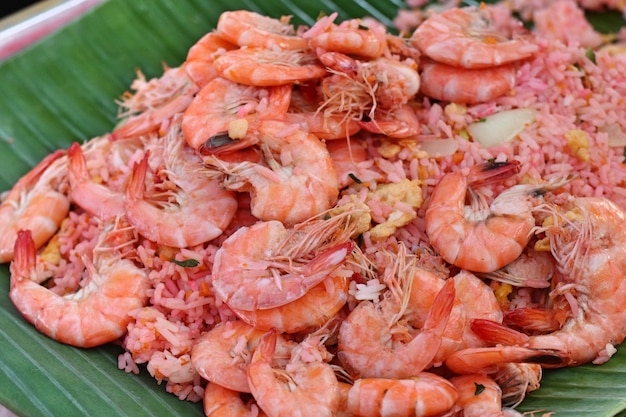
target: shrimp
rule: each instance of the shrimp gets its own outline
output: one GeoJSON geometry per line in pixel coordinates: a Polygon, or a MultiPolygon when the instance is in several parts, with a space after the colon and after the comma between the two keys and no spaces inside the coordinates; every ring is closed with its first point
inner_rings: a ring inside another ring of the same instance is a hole
{"type": "Polygon", "coordinates": [[[511,363],[501,364],[496,371],[490,375],[502,390],[502,405],[514,407],[520,404],[528,393],[539,388],[543,370],[540,364],[520,363],[511,363]]]}
{"type": "Polygon", "coordinates": [[[362,141],[348,139],[346,140],[336,140],[326,142],[326,146],[333,161],[334,166],[337,173],[338,185],[340,189],[356,182],[369,180],[372,175],[376,178],[379,175],[369,170],[370,164],[367,157],[367,152],[362,141]]]}
{"type": "Polygon", "coordinates": [[[280,332],[292,334],[319,327],[326,323],[339,312],[348,301],[348,279],[351,272],[340,270],[331,273],[329,277],[311,289],[303,296],[285,305],[269,309],[248,311],[231,308],[236,315],[243,321],[261,330],[268,331],[273,328],[280,332]]]}
{"type": "Polygon", "coordinates": [[[290,16],[284,16],[280,19],[273,18],[261,15],[255,12],[244,10],[239,10],[235,11],[226,11],[221,14],[217,22],[216,31],[218,35],[232,43],[236,44],[242,47],[252,47],[263,48],[273,50],[305,50],[308,46],[307,41],[301,37],[296,35],[293,26],[289,24],[290,16]]]}
{"type": "Polygon", "coordinates": [[[64,150],[59,150],[50,154],[20,179],[16,183],[3,200],[0,206],[0,263],[8,262],[13,259],[15,244],[19,230],[26,229],[30,230],[36,248],[40,247],[48,241],[58,229],[62,221],[68,214],[70,207],[70,200],[67,194],[66,174],[67,166],[67,158],[64,150]]]}
{"type": "Polygon", "coordinates": [[[462,8],[452,8],[439,13],[433,14],[418,26],[411,37],[411,43],[422,51],[421,52],[432,60],[453,66],[468,68],[481,68],[492,67],[522,60],[532,57],[538,50],[538,46],[522,35],[514,34],[510,37],[492,25],[488,8],[464,7],[462,8]]]}
{"type": "Polygon", "coordinates": [[[190,79],[201,89],[212,80],[219,76],[213,65],[215,58],[227,51],[237,49],[236,45],[224,39],[213,30],[203,36],[189,49],[183,66],[190,79]]]}
{"type": "Polygon", "coordinates": [[[151,195],[146,192],[144,183],[148,170],[149,151],[141,162],[135,165],[126,190],[125,211],[129,221],[142,236],[160,244],[180,248],[189,247],[209,241],[221,235],[234,216],[237,209],[237,202],[232,192],[223,189],[217,180],[209,180],[200,170],[202,166],[201,161],[190,147],[186,147],[179,128],[181,123],[175,123],[165,138],[164,151],[164,167],[159,174],[164,174],[165,178],[150,191],[151,195]]]}
{"type": "Polygon", "coordinates": [[[235,82],[247,85],[263,87],[286,85],[319,79],[327,75],[326,69],[319,63],[314,55],[309,52],[300,50],[273,50],[249,47],[228,51],[216,58],[213,64],[216,71],[223,77],[235,82]]]}
{"type": "MultiPolygon", "coordinates": [[[[220,323],[204,334],[195,343],[191,352],[191,362],[196,371],[211,384],[215,384],[234,391],[249,393],[250,389],[248,384],[246,370],[253,352],[260,340],[266,332],[255,328],[240,320],[220,323]]],[[[294,343],[288,341],[279,334],[272,360],[278,365],[285,365],[290,357],[294,343]]]]}
{"type": "Polygon", "coordinates": [[[274,368],[271,363],[275,348],[277,335],[275,330],[270,330],[260,341],[254,353],[247,370],[249,386],[254,397],[261,409],[270,417],[333,416],[337,413],[340,401],[340,392],[339,383],[333,369],[329,364],[322,361],[305,362],[301,360],[293,360],[288,363],[284,370],[274,368]]]}
{"type": "MultiPolygon", "coordinates": [[[[262,120],[255,131],[240,141],[258,145],[263,160],[259,163],[249,161],[230,163],[212,155],[204,158],[205,163],[223,174],[222,184],[227,190],[250,192],[252,214],[263,221],[278,220],[289,226],[305,220],[333,207],[338,198],[338,182],[332,159],[323,143],[313,135],[307,132],[299,126],[275,120],[262,120]]],[[[213,153],[220,152],[219,148],[208,150],[213,153]]]]}
{"type": "Polygon", "coordinates": [[[367,417],[405,417],[415,416],[426,417],[443,415],[452,409],[456,402],[458,396],[456,388],[445,378],[428,372],[422,372],[414,377],[403,379],[369,378],[357,379],[348,391],[345,408],[348,415],[367,417]]]}
{"type": "Polygon", "coordinates": [[[501,389],[495,381],[487,375],[475,374],[465,375],[452,377],[450,381],[454,386],[458,393],[458,398],[456,406],[461,410],[464,417],[500,417],[504,416],[502,409],[502,393],[501,389]]]}
{"type": "Polygon", "coordinates": [[[471,189],[472,185],[494,182],[513,175],[518,172],[519,164],[514,162],[495,162],[475,166],[466,171],[457,171],[446,174],[435,187],[425,216],[426,230],[431,244],[440,255],[448,262],[462,268],[477,272],[489,272],[497,270],[517,258],[522,252],[530,240],[535,223],[532,210],[534,195],[540,195],[546,185],[520,185],[512,187],[499,195],[488,207],[486,202],[471,189]],[[472,199],[470,206],[464,206],[468,190],[472,199]]]}
{"type": "Polygon", "coordinates": [[[622,209],[608,199],[596,197],[571,197],[559,205],[553,203],[548,209],[552,223],[544,226],[551,250],[556,260],[559,279],[551,293],[551,297],[556,301],[560,299],[569,304],[571,311],[560,329],[547,334],[529,336],[504,326],[488,321],[479,321],[472,325],[473,330],[490,343],[501,343],[510,348],[551,349],[556,351],[561,361],[544,365],[552,367],[574,366],[591,362],[597,364],[607,361],[615,351],[614,346],[622,342],[626,335],[626,314],[621,301],[626,295],[626,232],[622,226],[626,216],[622,209]]]}
{"type": "Polygon", "coordinates": [[[215,255],[213,270],[213,285],[217,296],[235,310],[253,311],[258,309],[262,310],[282,306],[300,298],[328,277],[337,267],[342,265],[352,250],[351,236],[355,220],[358,221],[358,213],[352,218],[352,213],[347,212],[342,215],[331,217],[327,219],[312,219],[287,230],[281,222],[275,221],[259,222],[249,227],[242,227],[225,240],[215,255]]]}
{"type": "Polygon", "coordinates": [[[86,268],[85,285],[75,293],[62,296],[56,294],[37,283],[37,256],[34,242],[28,230],[19,231],[15,246],[15,258],[11,264],[10,298],[19,312],[43,334],[62,343],[78,347],[93,347],[117,340],[126,333],[128,324],[133,320],[129,313],[134,310],[145,306],[148,299],[147,292],[150,285],[146,271],[138,267],[129,259],[124,251],[127,246],[135,242],[132,229],[124,225],[122,220],[117,219],[104,225],[99,241],[94,250],[92,260],[84,259],[86,268]]]}
{"type": "Polygon", "coordinates": [[[415,110],[408,104],[404,104],[392,110],[386,110],[379,107],[374,113],[370,120],[358,122],[359,126],[365,130],[373,133],[380,134],[393,138],[407,138],[416,136],[421,133],[421,125],[417,117],[415,110]]]}
{"type": "Polygon", "coordinates": [[[121,104],[126,109],[120,116],[129,116],[120,126],[115,128],[110,136],[112,140],[116,140],[146,135],[163,129],[174,115],[181,113],[190,105],[199,88],[188,76],[183,66],[175,68],[167,68],[161,77],[146,82],[142,74],[137,81],[133,83],[133,87],[137,90],[135,94],[126,94],[121,104]]]}
{"type": "Polygon", "coordinates": [[[124,213],[124,193],[120,190],[114,190],[103,184],[94,182],[90,177],[87,168],[87,161],[80,145],[75,141],[68,150],[68,177],[70,185],[70,195],[73,201],[79,206],[91,214],[103,220],[114,218],[124,213]]]}
{"type": "Polygon", "coordinates": [[[247,402],[242,396],[241,393],[210,382],[205,387],[203,399],[203,407],[205,416],[210,417],[267,417],[264,413],[258,409],[258,407],[251,397],[247,402]]]}
{"type": "Polygon", "coordinates": [[[424,59],[420,63],[420,73],[421,81],[420,92],[433,99],[463,104],[472,104],[484,102],[497,98],[512,90],[516,81],[516,67],[512,64],[506,64],[495,67],[474,69],[460,68],[424,59]]]}
{"type": "Polygon", "coordinates": [[[246,125],[252,124],[256,121],[264,118],[281,119],[287,111],[291,96],[291,86],[260,88],[242,85],[219,77],[210,82],[200,90],[183,115],[182,124],[182,130],[186,141],[193,149],[199,149],[216,136],[227,134],[231,125],[243,119],[246,125]]]}
{"type": "Polygon", "coordinates": [[[337,356],[350,375],[362,378],[409,378],[417,375],[431,363],[441,345],[443,331],[447,323],[455,298],[454,282],[450,280],[443,286],[433,302],[422,329],[418,332],[413,327],[407,313],[410,288],[405,287],[412,285],[413,276],[419,274],[411,263],[406,268],[401,259],[388,269],[385,281],[391,284],[396,279],[403,281],[399,291],[387,291],[384,299],[377,303],[367,300],[360,302],[342,323],[339,330],[337,356]]]}
{"type": "Polygon", "coordinates": [[[385,30],[377,25],[370,27],[365,27],[362,20],[358,19],[346,20],[338,25],[333,23],[338,14],[335,12],[324,19],[321,19],[306,32],[303,34],[303,38],[308,40],[310,47],[314,50],[321,50],[321,53],[328,52],[338,52],[349,55],[354,55],[370,59],[381,57],[386,50],[386,35],[385,30]]]}

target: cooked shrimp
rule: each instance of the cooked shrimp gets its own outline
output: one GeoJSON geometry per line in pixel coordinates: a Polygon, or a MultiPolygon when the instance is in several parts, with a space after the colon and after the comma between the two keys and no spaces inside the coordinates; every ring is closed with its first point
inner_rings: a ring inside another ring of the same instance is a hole
{"type": "Polygon", "coordinates": [[[433,14],[418,26],[411,38],[412,43],[421,50],[424,55],[436,61],[453,66],[469,68],[481,68],[497,66],[529,58],[538,50],[538,46],[522,36],[511,37],[496,28],[491,22],[488,9],[472,7],[450,8],[442,12],[433,14]]]}
{"type": "Polygon", "coordinates": [[[58,229],[62,221],[68,214],[70,207],[70,200],[67,195],[66,182],[67,159],[63,149],[52,153],[45,158],[36,166],[16,182],[16,183],[3,200],[0,206],[0,263],[8,262],[13,259],[15,242],[19,230],[26,229],[30,230],[37,249],[51,238],[58,229]]]}
{"type": "Polygon", "coordinates": [[[452,308],[455,297],[454,283],[451,279],[442,287],[432,304],[428,315],[421,330],[413,328],[410,318],[406,316],[413,276],[421,273],[415,265],[404,265],[401,259],[395,262],[392,258],[389,268],[384,273],[386,285],[400,286],[393,291],[387,291],[385,298],[379,302],[365,300],[360,302],[342,323],[339,330],[337,356],[350,375],[361,378],[409,378],[417,375],[430,365],[441,345],[442,335],[452,308]],[[399,279],[400,283],[392,284],[399,279]]]}
{"type": "Polygon", "coordinates": [[[145,180],[148,170],[149,152],[134,168],[126,190],[125,211],[129,221],[142,236],[160,244],[180,248],[193,246],[213,239],[220,235],[228,225],[237,210],[237,202],[232,192],[223,189],[215,179],[209,179],[201,172],[202,164],[200,159],[191,148],[187,147],[179,129],[179,123],[175,123],[164,139],[164,166],[158,175],[163,174],[162,181],[147,192],[145,188],[145,180]]]}
{"type": "Polygon", "coordinates": [[[216,71],[223,77],[235,82],[247,85],[264,87],[286,85],[319,79],[327,75],[326,69],[319,63],[314,55],[309,52],[300,50],[274,50],[250,47],[228,51],[216,58],[213,64],[216,71]]]}
{"type": "Polygon", "coordinates": [[[249,384],[252,394],[263,411],[270,417],[326,416],[330,417],[336,414],[339,406],[340,398],[339,384],[333,369],[328,363],[321,361],[305,362],[301,360],[291,360],[284,369],[277,369],[272,366],[272,358],[274,354],[277,335],[275,331],[271,330],[260,341],[254,353],[247,371],[249,384]]]}
{"type": "Polygon", "coordinates": [[[500,365],[496,371],[490,375],[502,390],[502,405],[514,407],[520,404],[524,399],[526,394],[539,388],[543,372],[541,365],[528,363],[515,363],[511,362],[500,365]]]}
{"type": "Polygon", "coordinates": [[[506,64],[495,67],[474,69],[459,68],[429,60],[421,60],[420,65],[420,75],[421,79],[420,92],[433,99],[464,104],[471,104],[489,101],[503,95],[512,90],[516,80],[516,67],[512,64],[506,64]]]}
{"type": "MultiPolygon", "coordinates": [[[[191,352],[191,362],[198,373],[212,384],[216,384],[234,391],[249,393],[250,389],[248,384],[246,370],[253,352],[260,340],[266,332],[255,328],[241,321],[237,320],[220,323],[204,334],[196,341],[191,352]]],[[[278,334],[276,347],[272,359],[277,366],[286,364],[290,357],[293,344],[278,334]]]]}
{"type": "Polygon", "coordinates": [[[312,288],[302,297],[282,306],[268,309],[248,311],[231,308],[240,319],[258,329],[267,331],[273,328],[280,332],[291,334],[318,328],[326,323],[340,311],[347,302],[348,298],[348,279],[351,272],[340,269],[333,272],[319,284],[312,288]]]}
{"type": "MultiPolygon", "coordinates": [[[[313,135],[307,132],[299,126],[275,120],[262,120],[255,131],[242,140],[259,147],[263,160],[259,163],[246,161],[238,163],[231,163],[221,160],[218,155],[210,155],[204,159],[206,164],[223,173],[222,185],[228,190],[249,192],[251,196],[251,211],[260,220],[278,220],[289,226],[305,220],[329,209],[336,203],[338,196],[338,182],[332,159],[323,143],[313,135]]],[[[210,149],[212,153],[220,152],[219,148],[210,149]]]]}
{"type": "Polygon", "coordinates": [[[623,278],[626,272],[626,232],[622,226],[626,216],[620,208],[608,199],[593,197],[571,198],[558,206],[549,207],[553,223],[545,226],[552,253],[557,261],[559,279],[551,294],[553,301],[569,303],[571,311],[560,329],[547,334],[529,336],[498,324],[485,321],[476,322],[472,327],[480,336],[493,343],[500,343],[535,349],[554,349],[562,361],[543,365],[551,367],[574,366],[590,362],[598,364],[607,361],[615,351],[614,346],[622,342],[626,335],[626,315],[622,301],[626,295],[626,282],[623,278]]]}
{"type": "Polygon", "coordinates": [[[219,75],[213,65],[214,60],[220,55],[229,50],[236,49],[236,45],[224,39],[214,31],[210,31],[202,37],[189,49],[183,66],[187,74],[193,82],[201,88],[219,75]]]}
{"type": "Polygon", "coordinates": [[[349,390],[345,408],[348,415],[367,417],[404,417],[419,416],[423,417],[447,415],[456,403],[458,395],[456,389],[447,379],[429,372],[422,372],[414,377],[403,379],[369,378],[357,379],[349,390]]]}
{"type": "Polygon", "coordinates": [[[503,417],[501,397],[502,395],[501,389],[495,381],[487,375],[475,374],[456,376],[450,379],[458,393],[458,399],[456,405],[462,412],[463,417],[503,417]]]}
{"type": "Polygon", "coordinates": [[[203,407],[205,416],[210,417],[264,417],[267,415],[259,410],[252,397],[247,402],[243,399],[241,393],[210,382],[205,387],[203,399],[203,407]]]}
{"type": "Polygon", "coordinates": [[[242,10],[228,11],[221,13],[217,23],[216,31],[220,36],[229,41],[242,47],[256,47],[274,50],[302,50],[307,48],[307,41],[301,37],[296,35],[293,26],[289,24],[290,16],[283,16],[281,20],[261,15],[252,11],[242,10]]]}
{"type": "Polygon", "coordinates": [[[81,146],[75,141],[68,150],[68,177],[70,185],[70,195],[73,201],[79,206],[91,214],[105,221],[116,217],[124,213],[124,193],[120,190],[114,190],[101,183],[94,182],[90,176],[87,167],[87,163],[81,146]]]}
{"type": "Polygon", "coordinates": [[[357,216],[352,219],[350,212],[330,219],[311,220],[300,224],[292,229],[286,229],[282,223],[277,221],[259,222],[249,227],[242,227],[223,242],[216,254],[213,269],[213,284],[216,294],[227,304],[237,310],[251,311],[259,309],[267,309],[282,306],[302,297],[310,290],[328,277],[336,268],[344,263],[352,248],[350,238],[357,216]]]}
{"type": "Polygon", "coordinates": [[[462,268],[477,272],[489,272],[497,270],[517,258],[530,240],[535,223],[532,211],[533,197],[541,194],[543,185],[520,185],[512,187],[502,193],[489,205],[471,189],[472,185],[495,181],[512,176],[517,173],[519,164],[512,161],[504,163],[488,163],[474,166],[468,170],[462,170],[446,174],[435,187],[425,216],[426,230],[431,244],[440,255],[448,262],[462,268]],[[470,206],[465,205],[466,195],[469,191],[472,200],[470,206]]]}
{"type": "Polygon", "coordinates": [[[137,90],[134,95],[128,94],[123,98],[122,105],[126,109],[120,116],[129,116],[124,122],[111,133],[111,138],[115,140],[135,137],[154,132],[158,132],[170,121],[171,117],[184,111],[189,106],[198,90],[198,86],[189,78],[183,66],[175,68],[167,68],[161,77],[145,82],[142,75],[132,85],[137,90]]]}
{"type": "Polygon", "coordinates": [[[386,51],[386,33],[378,26],[369,28],[364,26],[362,21],[358,19],[353,19],[342,22],[338,25],[333,23],[337,15],[336,11],[324,19],[319,19],[317,23],[311,27],[308,31],[303,34],[303,38],[308,39],[310,47],[314,50],[321,50],[321,53],[328,52],[338,52],[349,55],[354,55],[369,58],[378,58],[386,51]]]}
{"type": "Polygon", "coordinates": [[[125,256],[125,247],[135,243],[132,229],[123,225],[121,220],[105,224],[91,261],[85,258],[86,272],[84,279],[86,283],[75,293],[59,296],[38,283],[37,270],[37,255],[34,242],[29,230],[19,232],[15,246],[15,258],[11,264],[10,297],[17,310],[42,333],[55,340],[78,347],[93,347],[117,340],[126,333],[128,324],[133,320],[129,313],[134,310],[143,307],[147,301],[147,291],[150,285],[146,272],[137,266],[125,256]]]}
{"type": "Polygon", "coordinates": [[[415,137],[421,133],[421,125],[413,108],[406,103],[391,110],[379,108],[370,116],[371,120],[357,122],[360,127],[370,132],[384,135],[389,137],[402,139],[403,138],[415,137]]]}
{"type": "Polygon", "coordinates": [[[340,189],[359,181],[365,181],[378,177],[378,174],[370,170],[371,164],[367,157],[367,152],[362,141],[351,139],[345,140],[335,140],[326,142],[326,146],[333,161],[334,166],[337,173],[338,185],[340,189]]]}
{"type": "Polygon", "coordinates": [[[198,149],[214,137],[227,134],[232,123],[236,123],[244,118],[246,125],[264,118],[281,119],[287,111],[291,96],[291,86],[260,88],[242,85],[219,77],[210,82],[200,90],[183,115],[182,128],[185,139],[192,148],[198,149]]]}

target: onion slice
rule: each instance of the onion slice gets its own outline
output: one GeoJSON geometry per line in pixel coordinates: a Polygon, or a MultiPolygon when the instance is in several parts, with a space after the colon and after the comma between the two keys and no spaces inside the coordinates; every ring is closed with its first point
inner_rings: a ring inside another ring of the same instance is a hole
{"type": "Polygon", "coordinates": [[[481,120],[468,125],[467,130],[475,142],[479,143],[484,147],[488,147],[497,146],[512,141],[518,134],[524,130],[525,126],[531,123],[535,120],[536,111],[532,109],[527,109],[522,108],[498,112],[481,120]]]}

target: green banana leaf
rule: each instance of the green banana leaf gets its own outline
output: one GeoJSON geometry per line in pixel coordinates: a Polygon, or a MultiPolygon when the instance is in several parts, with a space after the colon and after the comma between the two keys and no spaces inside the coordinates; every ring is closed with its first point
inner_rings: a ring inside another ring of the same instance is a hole
{"type": "MultiPolygon", "coordinates": [[[[128,89],[139,68],[147,77],[161,75],[164,65],[176,66],[182,62],[189,47],[214,26],[221,12],[228,9],[250,9],[270,16],[293,15],[292,22],[310,24],[322,13],[338,11],[341,19],[371,15],[389,26],[398,9],[406,6],[402,0],[309,1],[305,0],[108,0],[84,16],[44,40],[0,64],[0,190],[8,190],[19,177],[51,151],[110,131],[116,122],[116,100],[128,89]]],[[[0,381],[0,402],[20,416],[186,416],[203,415],[202,405],[180,401],[161,386],[143,369],[139,376],[117,370],[117,355],[123,350],[115,344],[93,349],[77,349],[57,343],[41,335],[19,315],[8,298],[9,272],[7,265],[0,265],[0,381]]],[[[609,362],[601,366],[590,365],[546,372],[540,389],[532,393],[519,407],[520,411],[536,411],[536,417],[551,411],[554,416],[605,417],[626,415],[626,348],[621,348],[609,362]]],[[[595,15],[605,31],[615,31],[625,22],[612,13],[609,22],[595,15]]]]}

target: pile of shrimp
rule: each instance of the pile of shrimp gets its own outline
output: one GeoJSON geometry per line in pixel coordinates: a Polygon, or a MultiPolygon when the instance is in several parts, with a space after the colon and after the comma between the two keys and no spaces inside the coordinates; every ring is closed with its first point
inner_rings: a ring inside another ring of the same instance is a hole
{"type": "Polygon", "coordinates": [[[626,335],[626,314],[619,303],[626,295],[626,234],[623,209],[605,197],[579,197],[563,190],[572,179],[522,182],[519,161],[498,158],[447,172],[427,187],[420,179],[393,178],[385,167],[403,165],[397,154],[419,155],[420,102],[431,100],[462,104],[486,102],[505,94],[514,87],[518,65],[536,54],[538,47],[522,26],[494,27],[487,7],[454,7],[426,18],[408,37],[393,34],[372,18],[337,21],[337,14],[321,17],[313,26],[293,28],[288,17],[277,19],[242,10],[224,12],[213,30],[191,47],[183,64],[147,81],[141,73],[121,100],[121,123],[110,133],[52,153],[16,183],[2,201],[0,261],[11,262],[10,297],[18,311],[42,333],[59,342],[85,348],[113,342],[127,350],[120,360],[146,364],[150,373],[182,399],[204,402],[205,415],[330,416],[511,416],[528,393],[539,388],[543,369],[606,362],[626,335]],[[421,234],[417,244],[406,236],[421,234]]]}

